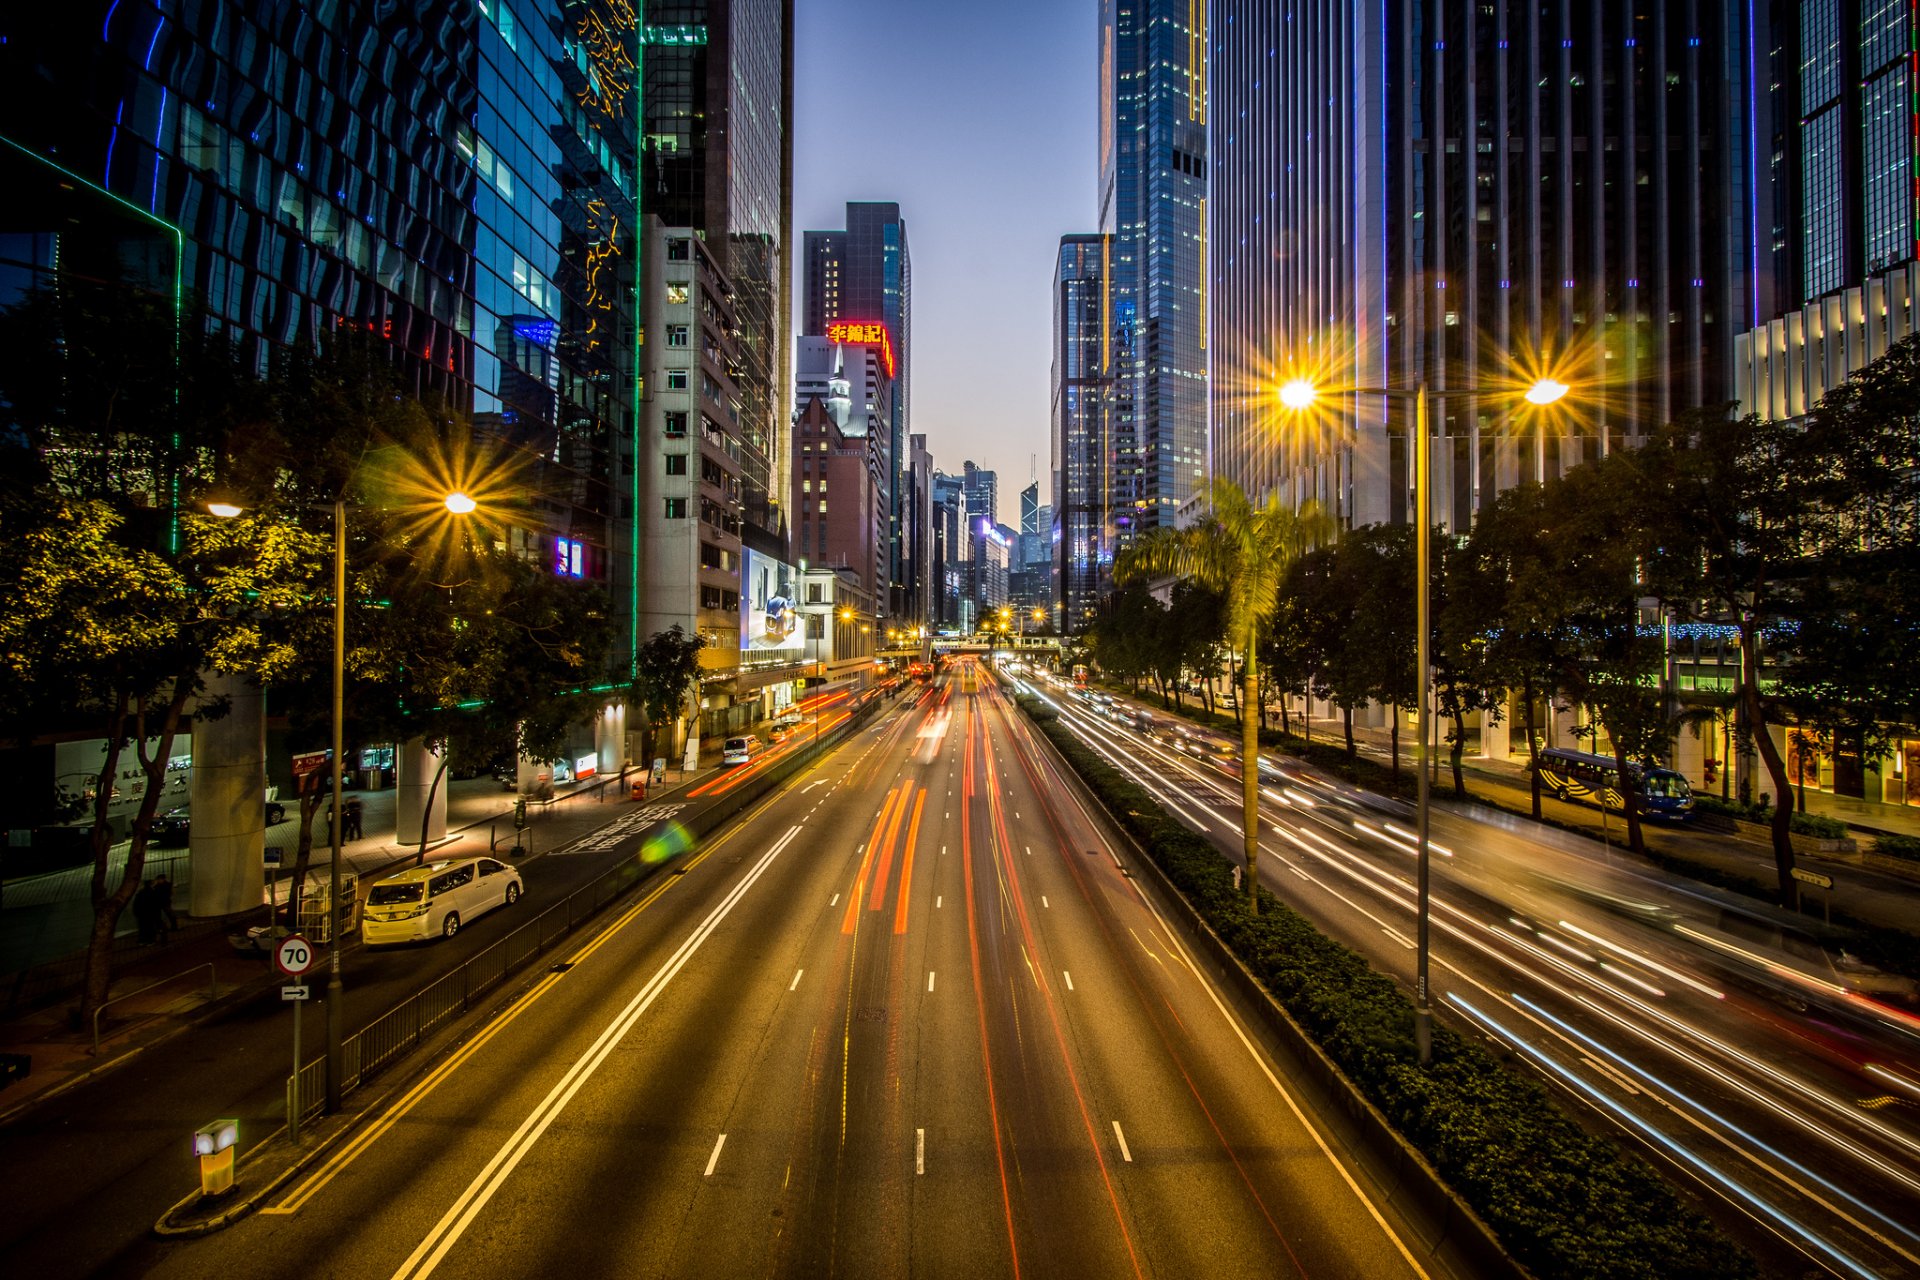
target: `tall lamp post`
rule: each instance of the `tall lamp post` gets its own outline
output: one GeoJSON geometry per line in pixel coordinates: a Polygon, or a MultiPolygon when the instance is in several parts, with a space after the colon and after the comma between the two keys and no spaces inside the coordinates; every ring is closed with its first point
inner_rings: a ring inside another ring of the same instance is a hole
{"type": "MultiPolygon", "coordinates": [[[[329,1113],[338,1111],[343,1083],[343,993],[341,931],[342,926],[340,868],[342,855],[344,718],[344,663],[346,632],[346,502],[343,494],[331,502],[334,530],[332,696],[331,721],[331,793],[328,922],[329,969],[325,1029],[325,1107],[329,1113]]],[[[465,516],[477,510],[476,499],[458,491],[444,495],[440,502],[450,514],[465,516]]],[[[243,508],[223,495],[206,501],[208,512],[227,520],[241,515],[243,508]]]]}
{"type": "MultiPolygon", "coordinates": [[[[1429,402],[1450,396],[1483,394],[1477,387],[1460,387],[1431,392],[1423,378],[1412,388],[1338,387],[1339,393],[1412,401],[1414,408],[1414,456],[1416,524],[1416,629],[1417,703],[1419,710],[1417,809],[1417,908],[1415,1038],[1419,1065],[1431,1063],[1432,1015],[1429,991],[1430,949],[1430,822],[1432,730],[1433,726],[1430,597],[1432,520],[1430,502],[1431,441],[1429,427],[1429,402]]],[[[1298,378],[1282,385],[1278,397],[1288,409],[1301,412],[1311,407],[1321,392],[1311,382],[1298,378]]],[[[1561,400],[1570,390],[1567,384],[1542,378],[1527,387],[1523,398],[1533,406],[1544,407],[1561,400]]]]}

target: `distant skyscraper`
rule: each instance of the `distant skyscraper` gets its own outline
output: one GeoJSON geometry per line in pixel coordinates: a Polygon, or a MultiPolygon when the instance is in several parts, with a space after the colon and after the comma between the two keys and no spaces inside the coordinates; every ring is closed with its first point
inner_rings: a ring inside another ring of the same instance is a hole
{"type": "Polygon", "coordinates": [[[1411,485],[1401,404],[1387,413],[1378,399],[1331,400],[1304,419],[1282,419],[1273,391],[1296,372],[1333,384],[1486,388],[1487,394],[1435,402],[1434,514],[1457,530],[1501,487],[1581,461],[1726,393],[1733,338],[1751,307],[1745,174],[1752,154],[1739,121],[1748,97],[1746,3],[1610,4],[1579,0],[1461,5],[1438,0],[1338,0],[1306,22],[1283,0],[1216,0],[1210,17],[1213,168],[1210,199],[1213,469],[1254,493],[1323,501],[1351,524],[1406,519],[1411,485]],[[1512,387],[1546,372],[1574,387],[1560,407],[1541,413],[1516,402],[1512,387]]]}
{"type": "Polygon", "coordinates": [[[910,432],[911,355],[911,264],[906,228],[897,203],[848,202],[845,229],[804,232],[804,332],[823,335],[834,321],[883,322],[889,330],[897,363],[893,418],[887,443],[890,577],[889,616],[904,617],[912,590],[905,577],[912,564],[902,545],[904,485],[899,476],[908,469],[907,443],[910,432]]]}
{"type": "Polygon", "coordinates": [[[1069,235],[1061,240],[1053,288],[1052,417],[1051,443],[1054,478],[1054,521],[1059,531],[1052,549],[1056,615],[1067,632],[1075,632],[1094,614],[1100,595],[1110,586],[1111,565],[1121,525],[1131,510],[1129,477],[1123,474],[1112,382],[1107,372],[1112,332],[1108,324],[1110,238],[1102,235],[1069,235]]]}
{"type": "Polygon", "coordinates": [[[1111,366],[1117,430],[1134,436],[1134,449],[1116,452],[1115,463],[1137,471],[1132,524],[1145,528],[1172,524],[1178,507],[1204,484],[1207,469],[1206,210],[1208,160],[1207,5],[1184,0],[1101,0],[1099,58],[1099,227],[1112,238],[1110,280],[1111,366]]]}
{"type": "Polygon", "coordinates": [[[977,532],[982,516],[994,525],[998,525],[997,490],[997,473],[977,466],[974,462],[968,460],[963,463],[964,484],[967,506],[967,514],[977,532]]]}
{"type": "Polygon", "coordinates": [[[1753,171],[1756,233],[1761,242],[1753,331],[1736,339],[1736,396],[1749,409],[1779,420],[1798,417],[1853,372],[1920,328],[1920,193],[1916,192],[1915,138],[1920,136],[1914,64],[1915,13],[1906,0],[1777,0],[1763,9],[1761,58],[1754,81],[1769,88],[1754,98],[1754,134],[1770,141],[1771,163],[1753,171]]]}

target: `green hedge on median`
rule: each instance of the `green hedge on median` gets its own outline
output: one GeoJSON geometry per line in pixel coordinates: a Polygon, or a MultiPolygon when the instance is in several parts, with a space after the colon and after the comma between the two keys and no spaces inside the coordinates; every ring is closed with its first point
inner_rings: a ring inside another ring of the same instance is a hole
{"type": "Polygon", "coordinates": [[[1423,1072],[1415,1062],[1412,1005],[1393,982],[1372,970],[1358,953],[1318,932],[1308,921],[1262,889],[1260,916],[1249,914],[1243,894],[1233,888],[1231,866],[1209,842],[1168,815],[1150,795],[1057,723],[1057,713],[1029,694],[1017,699],[1109,809],[1152,856],[1190,903],[1291,1014],[1491,1227],[1512,1255],[1542,1280],[1729,1280],[1758,1274],[1754,1261],[1705,1217],[1688,1207],[1650,1167],[1611,1139],[1592,1136],[1557,1109],[1542,1084],[1443,1027],[1435,1027],[1432,1066],[1423,1072]]]}

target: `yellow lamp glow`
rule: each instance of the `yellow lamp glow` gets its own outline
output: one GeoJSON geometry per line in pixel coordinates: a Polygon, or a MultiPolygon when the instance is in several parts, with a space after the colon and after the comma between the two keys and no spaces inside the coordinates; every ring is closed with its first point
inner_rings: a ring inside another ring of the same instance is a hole
{"type": "Polygon", "coordinates": [[[477,504],[474,498],[463,492],[455,492],[447,495],[444,500],[444,505],[449,512],[458,515],[469,514],[476,510],[477,504]]]}
{"type": "Polygon", "coordinates": [[[1571,388],[1566,384],[1552,379],[1543,379],[1534,383],[1527,391],[1524,397],[1526,401],[1537,406],[1545,406],[1556,402],[1567,395],[1571,388]]]}
{"type": "Polygon", "coordinates": [[[1295,379],[1284,384],[1281,388],[1279,394],[1281,401],[1287,408],[1297,411],[1309,408],[1317,397],[1317,392],[1312,384],[1302,379],[1295,379]]]}
{"type": "Polygon", "coordinates": [[[227,519],[235,518],[242,514],[243,508],[229,501],[219,500],[209,500],[206,505],[209,513],[218,518],[227,519]]]}

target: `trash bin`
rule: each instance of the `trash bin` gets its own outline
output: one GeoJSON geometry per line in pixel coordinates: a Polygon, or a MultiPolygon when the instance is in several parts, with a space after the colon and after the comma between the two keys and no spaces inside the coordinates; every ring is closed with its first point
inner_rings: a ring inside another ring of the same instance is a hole
{"type": "Polygon", "coordinates": [[[632,781],[630,792],[630,799],[635,802],[643,802],[646,797],[646,782],[644,777],[632,781]]]}
{"type": "Polygon", "coordinates": [[[379,790],[384,788],[385,784],[384,770],[378,767],[361,769],[360,786],[362,790],[379,790]]]}

